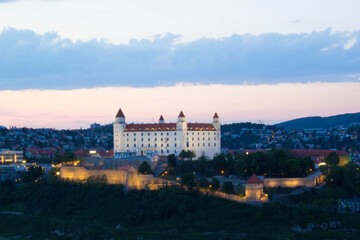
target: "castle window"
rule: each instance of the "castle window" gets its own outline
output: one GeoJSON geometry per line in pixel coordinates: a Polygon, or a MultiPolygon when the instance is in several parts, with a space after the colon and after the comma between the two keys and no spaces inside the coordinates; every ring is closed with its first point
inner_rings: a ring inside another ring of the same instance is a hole
{"type": "Polygon", "coordinates": [[[166,138],[167,141],[169,141],[169,138],[166,138]]]}
{"type": "Polygon", "coordinates": [[[161,137],[163,134],[164,133],[161,133],[161,137]]]}
{"type": "Polygon", "coordinates": [[[210,135],[210,132],[207,134],[210,135]]]}
{"type": "Polygon", "coordinates": [[[200,135],[199,131],[198,134],[199,135],[200,135]]]}
{"type": "Polygon", "coordinates": [[[155,133],[155,137],[157,134],[158,133],[155,133]]]}
{"type": "Polygon", "coordinates": [[[161,150],[161,153],[163,153],[163,150],[161,150]]]}
{"type": "Polygon", "coordinates": [[[150,136],[150,133],[148,133],[148,136],[150,136]]]}
{"type": "Polygon", "coordinates": [[[127,147],[129,147],[129,144],[127,144],[127,147]]]}
{"type": "Polygon", "coordinates": [[[216,146],[216,143],[214,143],[214,146],[216,146]]]}
{"type": "Polygon", "coordinates": [[[163,138],[161,138],[161,141],[163,141],[163,138]]]}
{"type": "Polygon", "coordinates": [[[210,141],[210,138],[207,139],[210,141]]]}
{"type": "Polygon", "coordinates": [[[216,133],[213,134],[216,135],[216,133]]]}
{"type": "Polygon", "coordinates": [[[205,138],[203,138],[203,141],[205,141],[205,138]]]}
{"type": "Polygon", "coordinates": [[[128,137],[127,140],[128,141],[129,141],[128,137]]]}
{"type": "Polygon", "coordinates": [[[169,147],[169,144],[167,144],[167,147],[169,147]]]}
{"type": "Polygon", "coordinates": [[[198,141],[200,141],[200,138],[198,138],[198,141]]]}
{"type": "Polygon", "coordinates": [[[188,149],[189,146],[189,142],[187,141],[186,146],[188,149]]]}
{"type": "Polygon", "coordinates": [[[215,136],[214,141],[216,141],[216,137],[215,136]]]}
{"type": "Polygon", "coordinates": [[[143,143],[141,146],[144,147],[143,143]]]}
{"type": "Polygon", "coordinates": [[[167,150],[167,153],[169,153],[169,150],[167,150]]]}
{"type": "Polygon", "coordinates": [[[169,133],[166,134],[169,135],[169,133]]]}
{"type": "Polygon", "coordinates": [[[194,132],[192,132],[192,135],[194,135],[194,132]]]}
{"type": "Polygon", "coordinates": [[[163,144],[161,144],[161,147],[163,147],[163,144]]]}
{"type": "Polygon", "coordinates": [[[194,147],[194,143],[192,143],[192,147],[194,147]]]}
{"type": "Polygon", "coordinates": [[[157,138],[155,138],[155,141],[157,141],[157,138]]]}
{"type": "Polygon", "coordinates": [[[194,138],[192,138],[192,141],[194,141],[194,138]]]}
{"type": "Polygon", "coordinates": [[[143,133],[141,133],[141,136],[143,136],[143,133]]]}
{"type": "Polygon", "coordinates": [[[122,135],[125,136],[125,134],[122,135]]]}
{"type": "Polygon", "coordinates": [[[209,148],[210,147],[210,143],[208,143],[209,148]]]}
{"type": "Polygon", "coordinates": [[[176,138],[173,139],[176,141],[176,138]]]}
{"type": "Polygon", "coordinates": [[[134,133],[134,136],[136,136],[136,133],[134,133]]]}
{"type": "Polygon", "coordinates": [[[129,136],[128,132],[127,135],[128,136],[129,136]]]}
{"type": "Polygon", "coordinates": [[[143,141],[143,138],[141,138],[141,141],[143,141]]]}
{"type": "Polygon", "coordinates": [[[188,131],[187,134],[188,136],[188,131]]]}
{"type": "Polygon", "coordinates": [[[177,144],[175,142],[174,146],[177,147],[177,144]]]}
{"type": "Polygon", "coordinates": [[[200,144],[198,142],[198,147],[200,147],[200,144]]]}
{"type": "Polygon", "coordinates": [[[134,144],[134,147],[136,147],[136,144],[134,144]]]}
{"type": "Polygon", "coordinates": [[[148,144],[148,147],[150,147],[150,144],[148,144]]]}
{"type": "Polygon", "coordinates": [[[155,147],[157,147],[157,144],[155,142],[155,147]]]}
{"type": "Polygon", "coordinates": [[[173,134],[176,135],[176,132],[173,134]]]}
{"type": "Polygon", "coordinates": [[[148,138],[148,141],[150,141],[150,138],[148,138]]]}
{"type": "Polygon", "coordinates": [[[205,143],[203,143],[203,147],[205,147],[205,143]]]}
{"type": "Polygon", "coordinates": [[[205,132],[203,132],[203,135],[205,135],[205,132]]]}
{"type": "Polygon", "coordinates": [[[175,153],[177,153],[177,150],[175,148],[175,153]]]}
{"type": "Polygon", "coordinates": [[[134,140],[135,141],[136,141],[135,137],[134,140]]]}

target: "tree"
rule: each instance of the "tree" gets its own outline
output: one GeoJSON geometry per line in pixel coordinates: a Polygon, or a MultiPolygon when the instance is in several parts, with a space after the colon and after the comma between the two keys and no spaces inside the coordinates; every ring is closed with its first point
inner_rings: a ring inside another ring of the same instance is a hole
{"type": "Polygon", "coordinates": [[[209,181],[205,178],[204,178],[200,180],[199,183],[199,187],[205,189],[209,188],[209,181]]]}
{"type": "Polygon", "coordinates": [[[220,173],[223,171],[227,170],[227,165],[226,156],[223,154],[219,154],[215,156],[213,160],[214,167],[217,172],[220,173]]]}
{"type": "Polygon", "coordinates": [[[151,174],[153,173],[152,169],[149,164],[145,161],[144,161],[139,165],[138,169],[138,173],[143,174],[151,174]]]}
{"type": "Polygon", "coordinates": [[[175,156],[175,154],[171,154],[167,156],[168,162],[168,166],[173,169],[177,166],[177,160],[175,156]]]}
{"type": "Polygon", "coordinates": [[[216,178],[212,178],[212,182],[209,184],[211,185],[210,188],[212,191],[215,191],[219,189],[220,187],[220,183],[216,178]]]}
{"type": "Polygon", "coordinates": [[[232,183],[233,182],[224,182],[221,189],[224,193],[229,194],[233,194],[234,192],[234,187],[232,183]]]}
{"type": "Polygon", "coordinates": [[[331,152],[328,156],[325,157],[325,162],[330,166],[335,166],[340,163],[339,155],[334,151],[335,152],[331,152]]]}
{"type": "Polygon", "coordinates": [[[181,178],[181,184],[182,186],[186,186],[189,190],[193,190],[196,186],[195,178],[193,174],[191,173],[188,173],[184,174],[181,178]]]}
{"type": "Polygon", "coordinates": [[[195,156],[196,158],[196,155],[194,151],[190,150],[182,150],[180,154],[179,153],[180,158],[184,159],[188,159],[192,160],[195,156]]]}

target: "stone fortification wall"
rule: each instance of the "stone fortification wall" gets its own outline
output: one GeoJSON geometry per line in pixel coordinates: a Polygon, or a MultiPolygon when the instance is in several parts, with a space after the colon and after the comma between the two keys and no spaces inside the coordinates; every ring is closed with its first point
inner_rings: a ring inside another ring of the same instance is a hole
{"type": "Polygon", "coordinates": [[[264,183],[264,187],[286,187],[290,188],[299,187],[314,187],[324,181],[325,176],[323,174],[319,173],[315,173],[315,174],[309,176],[305,178],[266,178],[262,179],[263,183],[264,183]]]}
{"type": "Polygon", "coordinates": [[[113,184],[123,184],[126,188],[131,189],[157,189],[163,186],[163,184],[157,184],[157,182],[154,183],[154,179],[153,175],[145,175],[139,174],[135,171],[127,171],[118,169],[114,170],[92,169],[89,170],[83,167],[62,167],[60,170],[60,176],[63,178],[67,178],[73,180],[78,180],[82,181],[86,179],[91,176],[101,176],[105,175],[107,177],[108,183],[113,184]]]}

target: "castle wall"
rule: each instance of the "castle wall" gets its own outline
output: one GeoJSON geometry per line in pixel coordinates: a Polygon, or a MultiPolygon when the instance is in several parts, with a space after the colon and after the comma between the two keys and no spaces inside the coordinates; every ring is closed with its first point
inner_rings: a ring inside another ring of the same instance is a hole
{"type": "Polygon", "coordinates": [[[299,187],[314,187],[318,184],[324,181],[325,177],[324,175],[320,173],[316,173],[305,178],[266,178],[262,179],[263,183],[264,183],[264,187],[286,187],[290,188],[299,187]]]}
{"type": "Polygon", "coordinates": [[[60,172],[60,176],[63,178],[67,178],[71,180],[78,180],[82,181],[86,179],[91,176],[101,176],[105,175],[107,178],[109,184],[123,184],[126,188],[131,189],[148,189],[150,185],[152,189],[156,189],[162,186],[162,184],[154,184],[154,179],[153,175],[138,174],[134,171],[114,170],[103,170],[93,169],[89,170],[85,168],[81,167],[61,167],[60,172]]]}

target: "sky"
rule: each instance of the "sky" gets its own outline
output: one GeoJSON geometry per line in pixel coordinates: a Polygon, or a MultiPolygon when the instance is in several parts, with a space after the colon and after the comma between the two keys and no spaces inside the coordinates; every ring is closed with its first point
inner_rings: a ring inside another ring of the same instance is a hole
{"type": "Polygon", "coordinates": [[[220,116],[220,120],[225,123],[246,121],[261,122],[269,124],[306,116],[326,116],[359,111],[360,99],[360,55],[360,1],[306,0],[274,0],[222,1],[152,0],[146,1],[90,0],[0,0],[0,125],[22,127],[87,128],[91,122],[111,123],[119,107],[123,108],[129,122],[155,122],[161,113],[170,120],[175,121],[179,111],[184,109],[189,121],[209,121],[216,110],[220,116]]]}

